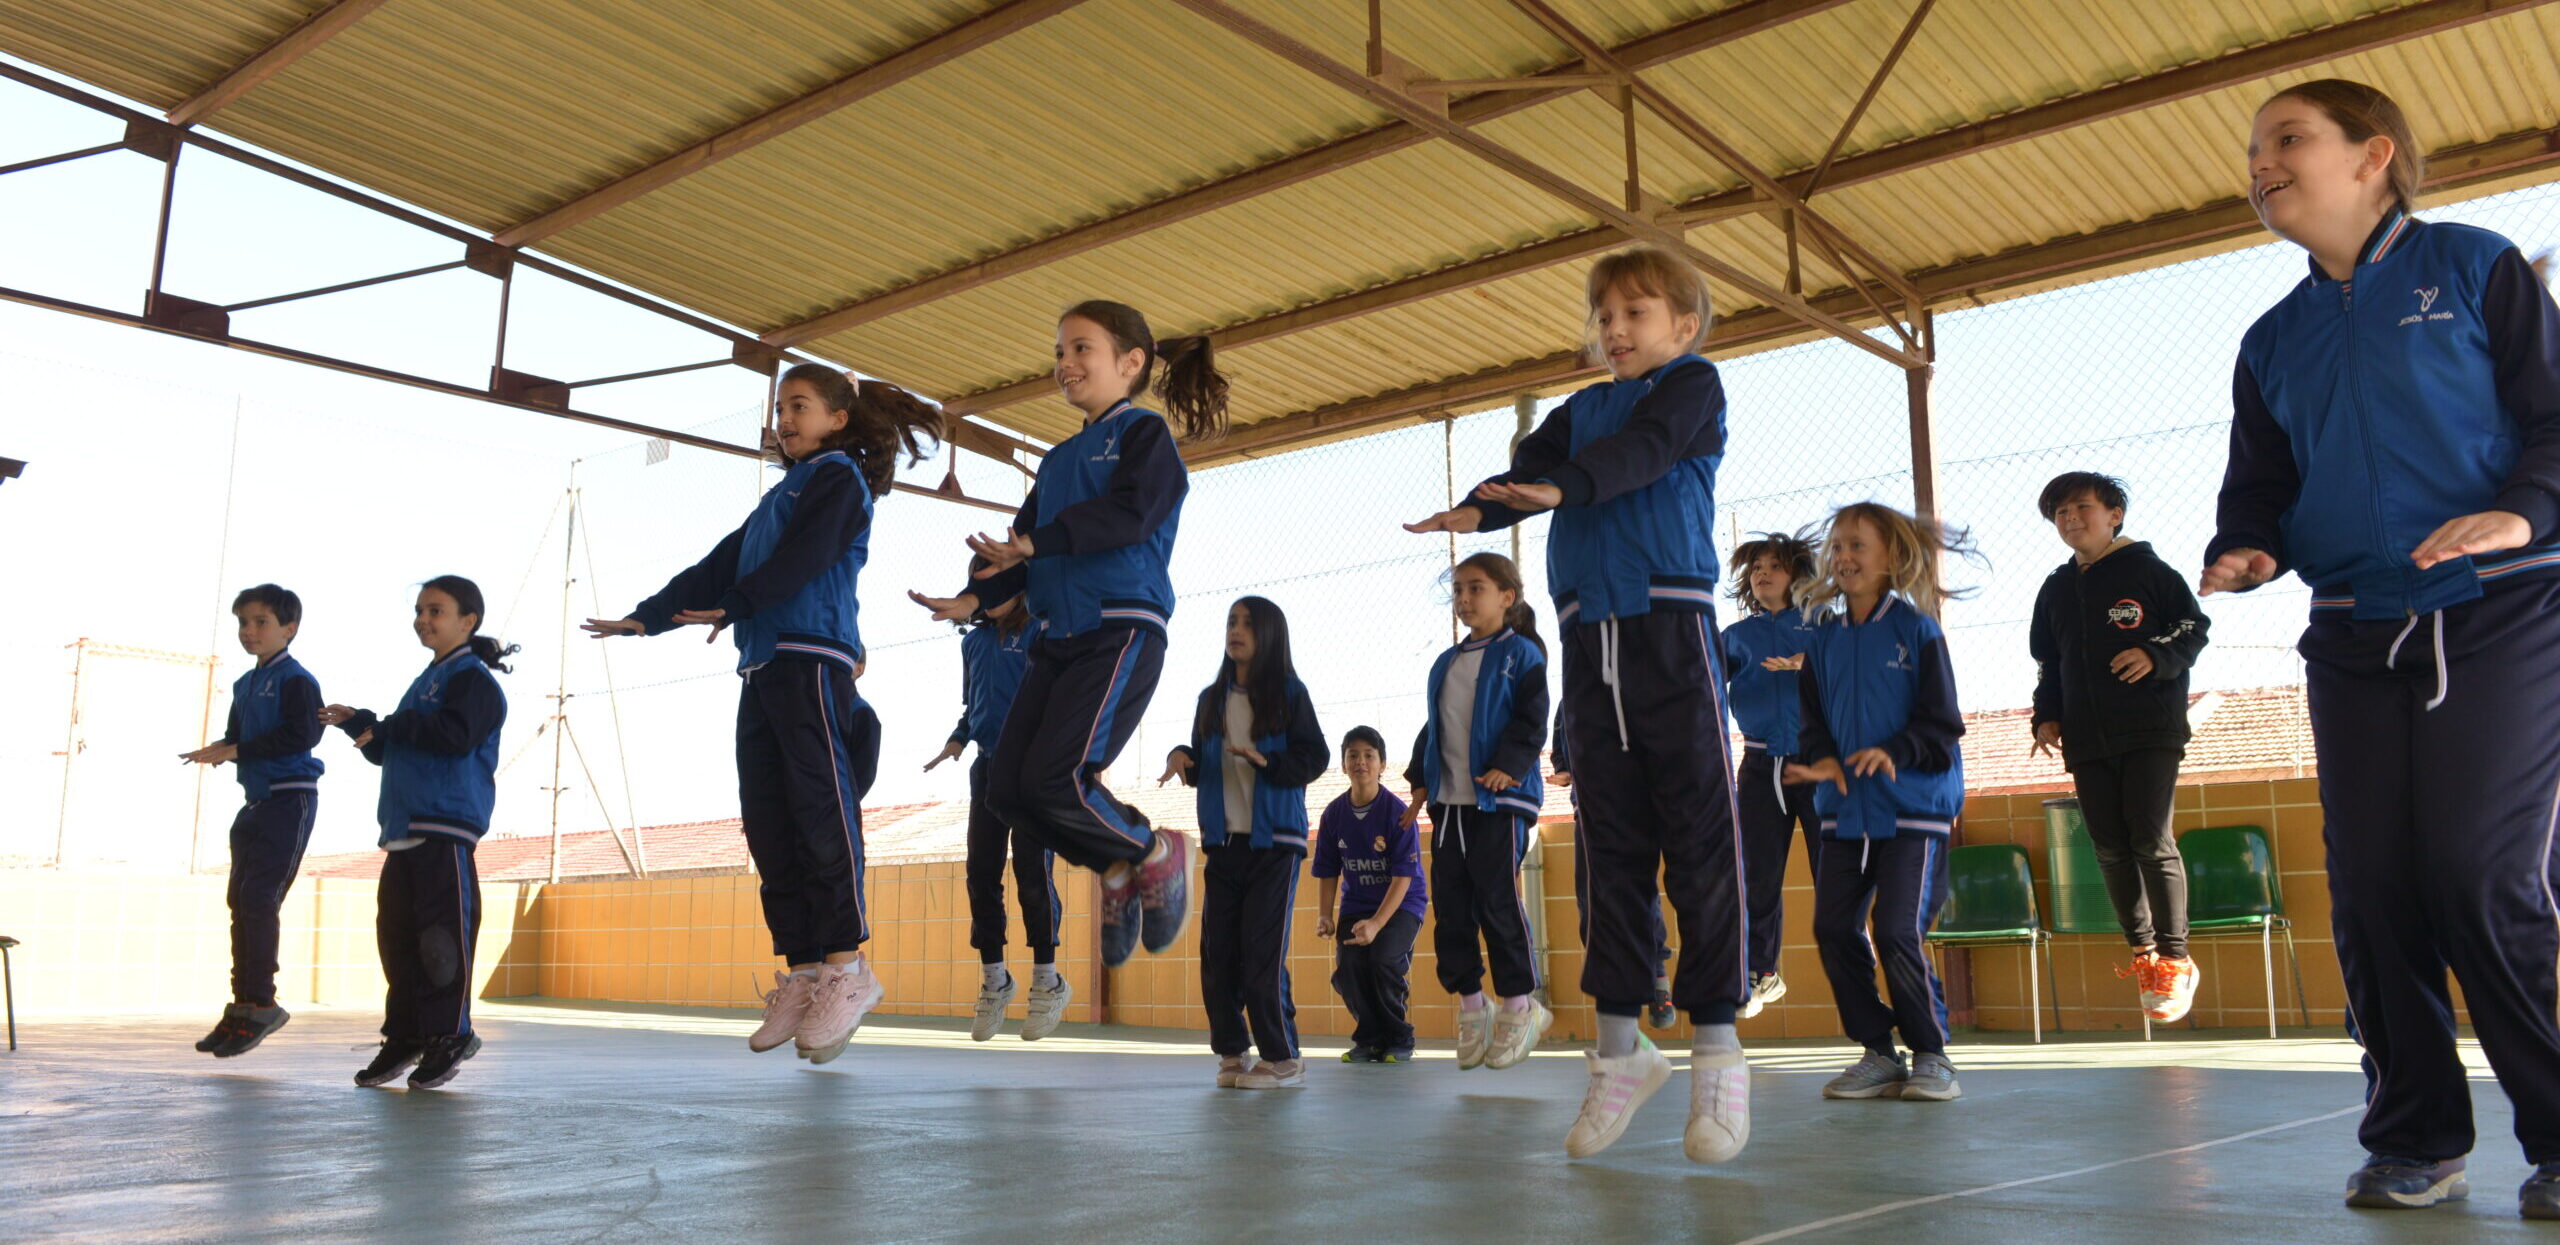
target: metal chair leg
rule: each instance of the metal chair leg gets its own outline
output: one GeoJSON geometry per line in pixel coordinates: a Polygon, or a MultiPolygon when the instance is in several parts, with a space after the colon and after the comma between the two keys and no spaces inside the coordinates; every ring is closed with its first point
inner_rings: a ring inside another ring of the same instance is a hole
{"type": "Polygon", "coordinates": [[[2040,940],[2031,938],[2026,959],[2030,977],[2030,990],[2027,1009],[2030,1013],[2032,1041],[2037,1044],[2041,1044],[2041,1009],[2036,1002],[2036,996],[2042,992],[2035,952],[2035,943],[2040,940]]]}
{"type": "Polygon", "coordinates": [[[2051,1000],[2057,1032],[2065,1030],[2059,1002],[2058,983],[2051,955],[2051,938],[2048,933],[2040,939],[2044,960],[2045,989],[2051,1000]]]}
{"type": "Polygon", "coordinates": [[[2278,1037],[2276,1005],[2276,991],[2272,968],[2272,938],[2275,924],[2271,921],[2263,921],[2262,926],[2262,956],[2265,981],[2269,1034],[2271,1040],[2278,1037]]]}
{"type": "Polygon", "coordinates": [[[2288,920],[2282,928],[2285,935],[2301,1023],[2307,1028],[2310,1024],[2307,1005],[2300,969],[2298,954],[2288,920]]]}
{"type": "Polygon", "coordinates": [[[6,1001],[8,1049],[13,1052],[18,1048],[14,1020],[14,994],[13,971],[6,946],[0,946],[0,993],[5,993],[6,1001]]]}

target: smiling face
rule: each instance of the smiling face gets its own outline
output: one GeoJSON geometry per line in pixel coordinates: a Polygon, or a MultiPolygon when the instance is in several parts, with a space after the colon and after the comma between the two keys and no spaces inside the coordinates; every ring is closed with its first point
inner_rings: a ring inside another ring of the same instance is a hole
{"type": "Polygon", "coordinates": [[[1452,578],[1453,611],[1475,638],[1492,634],[1504,625],[1508,612],[1518,601],[1518,593],[1500,588],[1491,576],[1478,567],[1461,566],[1452,578]]]}
{"type": "Polygon", "coordinates": [[[783,451],[792,461],[803,461],[821,451],[827,439],[846,426],[850,418],[850,411],[829,409],[814,385],[804,380],[786,380],[780,387],[776,405],[777,431],[783,451]]]}
{"type": "Polygon", "coordinates": [[[1699,317],[1693,313],[1673,315],[1668,300],[1660,296],[1638,294],[1621,282],[1604,290],[1593,314],[1597,340],[1613,377],[1622,381],[1644,375],[1688,350],[1702,328],[1699,317]]]}
{"type": "Polygon", "coordinates": [[[241,606],[234,611],[238,624],[238,641],[246,652],[262,661],[287,647],[298,630],[298,624],[283,624],[278,622],[272,609],[265,604],[252,603],[241,606]]]}
{"type": "Polygon", "coordinates": [[[1383,758],[1374,747],[1364,740],[1347,743],[1342,750],[1342,770],[1355,789],[1368,790],[1376,786],[1383,772],[1384,765],[1383,758]]]}
{"type": "Polygon", "coordinates": [[[2084,561],[2093,558],[2112,544],[2123,521],[2124,510],[2105,506],[2093,491],[2085,490],[2057,504],[2051,517],[2061,539],[2084,561]]]}
{"type": "Polygon", "coordinates": [[[1790,605],[1794,575],[1783,560],[1773,554],[1763,553],[1754,558],[1747,581],[1755,603],[1765,612],[1778,613],[1790,605]]]}
{"type": "Polygon", "coordinates": [[[1225,631],[1224,652],[1239,675],[1248,670],[1257,654],[1258,646],[1251,611],[1241,602],[1231,605],[1225,631]]]}
{"type": "Polygon", "coordinates": [[[413,629],[421,644],[442,657],[468,641],[480,622],[478,615],[464,614],[453,596],[438,588],[423,588],[416,599],[413,629]]]}
{"type": "Polygon", "coordinates": [[[1862,516],[1852,516],[1835,524],[1825,544],[1832,579],[1853,603],[1871,603],[1889,588],[1890,553],[1876,524],[1862,516]]]}
{"type": "Polygon", "coordinates": [[[2356,143],[2323,108],[2296,96],[2279,96],[2261,107],[2254,121],[2248,143],[2249,198],[2262,222],[2275,234],[2310,248],[2342,232],[2354,233],[2353,246],[2392,200],[2388,173],[2393,154],[2391,139],[2378,135],[2356,143]]]}
{"type": "Polygon", "coordinates": [[[1098,415],[1129,395],[1147,357],[1142,350],[1122,350],[1105,327],[1087,317],[1070,315],[1061,319],[1057,329],[1055,376],[1061,393],[1068,402],[1091,416],[1098,415]]]}

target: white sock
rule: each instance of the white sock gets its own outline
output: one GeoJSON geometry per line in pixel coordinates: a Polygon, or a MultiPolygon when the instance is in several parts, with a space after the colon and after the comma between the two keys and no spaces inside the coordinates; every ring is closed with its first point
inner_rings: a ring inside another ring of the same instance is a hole
{"type": "Polygon", "coordinates": [[[1460,996],[1460,1011],[1482,1011],[1487,1009],[1488,1003],[1486,996],[1480,991],[1460,996]]]}
{"type": "Polygon", "coordinates": [[[1034,987],[1043,990],[1055,990],[1061,983],[1061,978],[1054,963],[1037,963],[1034,967],[1034,987]]]}
{"type": "Polygon", "coordinates": [[[1506,1012],[1516,1012],[1525,1011],[1529,1009],[1533,1000],[1527,995],[1506,997],[1502,1000],[1501,1009],[1506,1012]]]}
{"type": "Polygon", "coordinates": [[[1634,1054],[1639,1038],[1637,1017],[1601,1013],[1598,1017],[1598,1054],[1604,1058],[1617,1058],[1634,1054]]]}
{"type": "Polygon", "coordinates": [[[1000,989],[1010,981],[1010,976],[1006,965],[1002,962],[982,964],[983,987],[990,990],[1000,989]]]}
{"type": "Polygon", "coordinates": [[[801,977],[814,978],[819,975],[821,966],[813,965],[793,970],[793,975],[801,977]]]}
{"type": "Polygon", "coordinates": [[[1706,1024],[1697,1026],[1693,1035],[1692,1054],[1698,1056],[1722,1052],[1739,1051],[1741,1047],[1736,1026],[1732,1024],[1706,1024]]]}

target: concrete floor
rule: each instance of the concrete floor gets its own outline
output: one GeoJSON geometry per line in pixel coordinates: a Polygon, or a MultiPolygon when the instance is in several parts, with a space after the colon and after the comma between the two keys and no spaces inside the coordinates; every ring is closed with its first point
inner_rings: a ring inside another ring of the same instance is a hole
{"type": "Polygon", "coordinates": [[[1550,1051],[1509,1072],[1458,1072],[1443,1050],[1412,1066],[1345,1067],[1319,1046],[1307,1089],[1259,1094],[1210,1088],[1214,1065],[1192,1035],[1071,1025],[1037,1047],[1007,1036],[977,1048],[956,1023],[883,1017],[829,1067],[745,1051],[743,1013],[483,1004],[487,1050],[442,1092],[357,1091],[348,1077],[369,1056],[372,1016],[354,1012],[307,1013],[255,1054],[221,1064],[189,1050],[202,1018],[22,1022],[23,1050],[0,1056],[0,1239],[12,1241],[1005,1241],[1634,1241],[2159,1242],[2560,1241],[2560,1227],[2517,1220],[2512,1189],[2525,1176],[2495,1084],[2474,1076],[2483,1145],[2473,1164],[2475,1201],[2422,1212],[2350,1212],[2339,1205],[2361,1086],[2350,1045],[2331,1039],[1959,1045],[1965,1099],[1954,1104],[1824,1103],[1816,1091],[1849,1053],[1832,1044],[1757,1048],[1755,1136],[1742,1159],[1717,1169],[1688,1165],[1678,1150],[1687,1079],[1680,1074],[1601,1159],[1571,1164],[1560,1153],[1584,1080],[1579,1054],[1550,1051]]]}

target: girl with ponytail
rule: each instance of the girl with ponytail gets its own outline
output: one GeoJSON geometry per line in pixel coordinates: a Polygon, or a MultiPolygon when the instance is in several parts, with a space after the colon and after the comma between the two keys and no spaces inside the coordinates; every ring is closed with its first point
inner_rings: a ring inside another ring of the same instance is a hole
{"type": "Polygon", "coordinates": [[[1097,781],[1136,728],[1159,677],[1175,597],[1167,570],[1188,481],[1176,440],[1213,438],[1224,429],[1228,387],[1205,337],[1158,341],[1139,312],[1123,304],[1094,299],[1069,308],[1057,322],[1055,368],[1061,395],[1085,417],[1082,429],[1048,451],[1013,526],[999,539],[980,534],[967,542],[983,563],[955,597],[909,596],[945,622],[970,618],[986,603],[1023,595],[1041,631],[989,767],[988,798],[1001,818],[1037,846],[1102,875],[1100,958],[1108,968],[1121,965],[1138,945],[1159,953],[1174,943],[1189,913],[1191,844],[1178,833],[1159,832],[1097,781]],[[1161,387],[1165,413],[1136,404],[1154,387],[1161,387]]]}
{"type": "Polygon", "coordinates": [[[921,457],[920,438],[940,439],[942,415],[898,387],[807,363],[786,371],[777,390],[776,430],[787,470],[741,526],[623,619],[588,619],[584,629],[596,637],[657,634],[692,623],[710,626],[710,639],[733,627],[742,684],[736,740],[743,831],[760,877],[760,896],[775,955],[784,961],[749,1049],[762,1053],[790,1041],[802,1057],[821,1064],[838,1056],[885,991],[859,950],[868,939],[859,799],[878,763],[879,721],[855,690],[864,653],[857,629],[857,578],[866,561],[874,506],[891,491],[898,453],[921,457]]]}
{"type": "Polygon", "coordinates": [[[1553,1020],[1550,1011],[1532,996],[1540,983],[1516,876],[1544,797],[1540,768],[1549,704],[1545,651],[1515,563],[1501,554],[1481,551],[1460,562],[1450,576],[1454,612],[1468,634],[1435,661],[1426,684],[1428,711],[1405,774],[1413,795],[1404,820],[1409,826],[1429,804],[1434,836],[1429,882],[1437,910],[1435,944],[1440,984],[1460,999],[1457,1024],[1459,1067],[1509,1068],[1524,1059],[1553,1020]],[[1487,960],[1493,977],[1493,997],[1483,992],[1487,960]]]}
{"type": "Polygon", "coordinates": [[[381,846],[387,854],[378,882],[377,940],[387,985],[383,1040],[373,1061],[354,1076],[359,1087],[382,1086],[414,1067],[407,1084],[415,1090],[443,1086],[483,1045],[470,1024],[469,1005],[480,916],[474,849],[489,827],[506,701],[491,671],[508,671],[502,660],[519,650],[478,633],[486,612],[483,594],[470,579],[446,574],[422,584],[414,606],[413,633],[435,656],[388,717],[334,703],[319,711],[322,724],[340,726],[382,774],[378,807],[381,846]]]}

